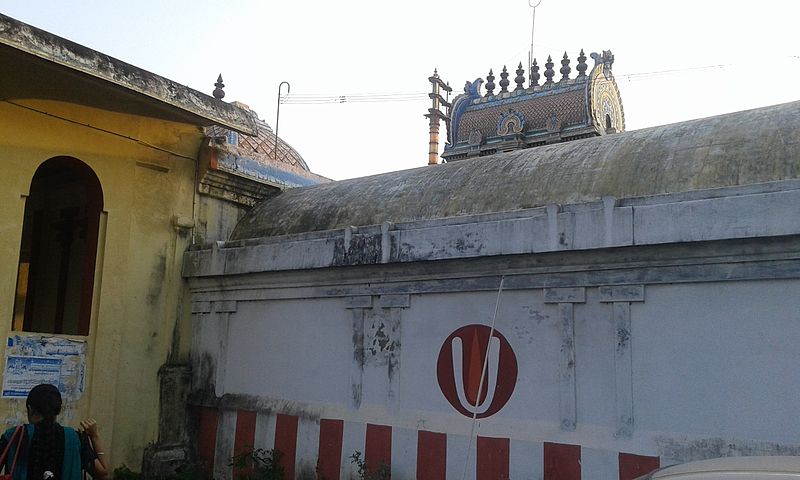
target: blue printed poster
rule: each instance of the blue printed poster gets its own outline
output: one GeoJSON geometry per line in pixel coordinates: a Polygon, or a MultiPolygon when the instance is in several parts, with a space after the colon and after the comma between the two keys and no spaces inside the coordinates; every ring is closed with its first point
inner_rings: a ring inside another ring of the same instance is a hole
{"type": "Polygon", "coordinates": [[[34,335],[26,336],[15,335],[8,338],[6,349],[6,362],[2,385],[2,398],[11,398],[24,399],[33,387],[42,383],[48,383],[57,386],[66,400],[78,400],[82,395],[84,388],[85,366],[85,342],[66,338],[34,335]]]}

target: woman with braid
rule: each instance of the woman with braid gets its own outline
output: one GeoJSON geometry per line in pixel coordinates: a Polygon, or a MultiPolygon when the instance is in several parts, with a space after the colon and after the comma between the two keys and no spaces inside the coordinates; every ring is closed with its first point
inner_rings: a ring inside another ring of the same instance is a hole
{"type": "MultiPolygon", "coordinates": [[[[20,454],[13,474],[13,480],[81,480],[81,451],[78,433],[70,427],[64,427],[56,422],[56,416],[60,413],[62,402],[61,395],[55,386],[41,383],[31,390],[26,401],[27,412],[29,424],[24,425],[22,441],[15,440],[10,449],[4,466],[7,473],[10,469],[17,447],[21,446],[20,454]]],[[[2,451],[11,439],[16,428],[9,428],[0,439],[0,451],[2,451]]]]}

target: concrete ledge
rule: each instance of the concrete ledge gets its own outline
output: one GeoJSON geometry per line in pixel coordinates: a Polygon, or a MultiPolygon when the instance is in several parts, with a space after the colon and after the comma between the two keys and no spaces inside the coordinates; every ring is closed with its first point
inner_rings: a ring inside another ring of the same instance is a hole
{"type": "Polygon", "coordinates": [[[214,302],[213,307],[213,311],[216,313],[232,313],[237,311],[237,302],[233,300],[219,300],[214,302]]]}
{"type": "Polygon", "coordinates": [[[362,308],[372,308],[372,296],[352,296],[345,299],[345,308],[353,309],[362,308]]]}
{"type": "Polygon", "coordinates": [[[674,242],[684,242],[795,234],[800,232],[800,190],[774,192],[643,206],[635,208],[634,235],[637,244],[650,244],[674,242]]]}
{"type": "Polygon", "coordinates": [[[604,303],[619,302],[644,302],[644,285],[621,285],[619,286],[603,286],[599,287],[600,298],[599,301],[604,303]]]}
{"type": "Polygon", "coordinates": [[[606,197],[601,201],[571,205],[544,207],[515,212],[415,222],[406,224],[359,226],[345,229],[234,242],[219,242],[206,248],[186,252],[183,273],[185,277],[197,277],[351,266],[462,259],[496,256],[600,249],[612,247],[782,236],[800,234],[800,188],[796,181],[766,183],[760,190],[751,185],[744,194],[741,187],[705,191],[706,198],[696,191],[688,201],[685,194],[665,195],[643,202],[639,198],[628,201],[606,197]]]}
{"type": "Polygon", "coordinates": [[[579,287],[573,288],[548,288],[544,289],[544,298],[545,303],[585,303],[585,288],[579,287]]]}
{"type": "Polygon", "coordinates": [[[96,78],[127,92],[149,98],[167,107],[189,113],[206,120],[208,124],[217,124],[250,135],[257,135],[257,127],[251,113],[235,105],[220,101],[208,95],[104,54],[24,23],[10,17],[0,14],[0,45],[5,45],[71,71],[96,78]]]}
{"type": "Polygon", "coordinates": [[[410,295],[381,295],[378,300],[378,307],[383,308],[408,308],[410,305],[410,295]]]}
{"type": "Polygon", "coordinates": [[[212,301],[192,301],[192,308],[191,313],[195,314],[198,313],[210,313],[212,310],[212,301]]]}

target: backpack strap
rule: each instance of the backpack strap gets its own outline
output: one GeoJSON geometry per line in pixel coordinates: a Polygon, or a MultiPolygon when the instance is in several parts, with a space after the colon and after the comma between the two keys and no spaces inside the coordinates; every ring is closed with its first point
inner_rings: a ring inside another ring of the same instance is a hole
{"type": "Polygon", "coordinates": [[[12,463],[11,470],[6,474],[13,476],[18,456],[21,449],[22,440],[23,436],[23,425],[17,426],[1,456],[0,457],[0,466],[4,465],[6,461],[8,453],[9,448],[13,445],[14,441],[17,440],[17,446],[15,450],[14,458],[12,463]]]}

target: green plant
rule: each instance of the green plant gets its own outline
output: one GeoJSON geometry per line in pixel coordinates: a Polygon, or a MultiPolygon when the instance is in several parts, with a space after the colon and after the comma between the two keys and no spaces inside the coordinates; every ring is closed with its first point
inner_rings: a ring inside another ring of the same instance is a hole
{"type": "Polygon", "coordinates": [[[378,467],[373,472],[369,467],[365,458],[362,458],[362,455],[360,451],[355,451],[350,457],[352,463],[356,465],[358,473],[359,480],[389,480],[391,475],[391,470],[389,465],[382,460],[379,463],[378,467]]]}
{"type": "Polygon", "coordinates": [[[273,449],[268,450],[267,449],[250,449],[232,457],[229,464],[240,472],[235,477],[236,480],[283,480],[285,474],[283,468],[280,464],[282,454],[279,450],[273,449]]]}

